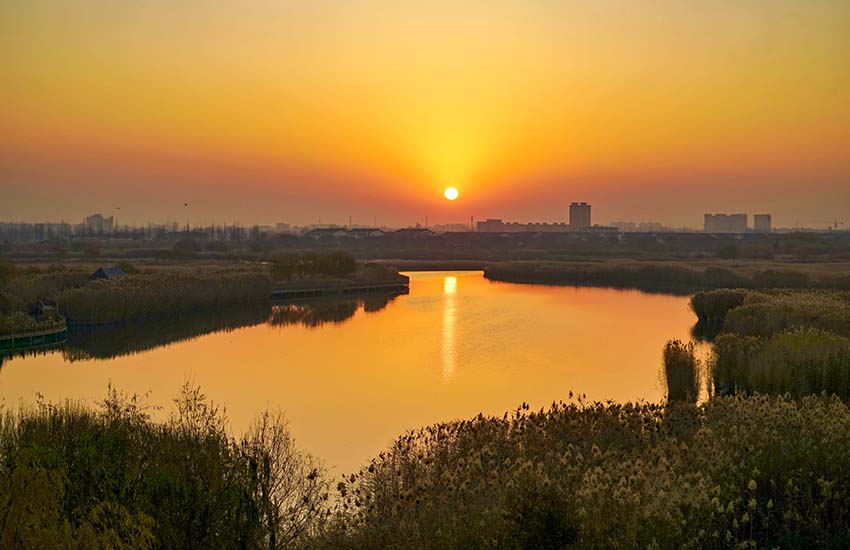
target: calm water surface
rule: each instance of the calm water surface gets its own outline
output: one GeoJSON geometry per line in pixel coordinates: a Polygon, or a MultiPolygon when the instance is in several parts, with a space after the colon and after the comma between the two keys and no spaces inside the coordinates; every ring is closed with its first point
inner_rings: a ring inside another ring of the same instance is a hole
{"type": "Polygon", "coordinates": [[[279,308],[268,323],[268,312],[258,314],[259,324],[225,332],[221,331],[158,346],[149,334],[138,352],[113,357],[105,336],[90,337],[85,353],[69,348],[35,356],[6,359],[0,370],[0,397],[7,407],[34,400],[37,392],[54,402],[69,396],[91,402],[103,398],[108,383],[129,392],[149,393],[148,403],[170,409],[171,399],[184,380],[199,383],[209,398],[226,407],[233,431],[240,434],[256,413],[267,407],[285,411],[299,444],[343,473],[355,470],[406,430],[439,421],[470,417],[480,413],[500,415],[525,401],[538,408],[566,398],[570,389],[595,400],[656,401],[663,397],[660,373],[662,345],[670,338],[688,339],[695,316],[688,310],[688,298],[608,289],[536,286],[488,282],[480,272],[411,272],[411,293],[392,299],[324,306],[304,316],[307,306],[279,308]]]}

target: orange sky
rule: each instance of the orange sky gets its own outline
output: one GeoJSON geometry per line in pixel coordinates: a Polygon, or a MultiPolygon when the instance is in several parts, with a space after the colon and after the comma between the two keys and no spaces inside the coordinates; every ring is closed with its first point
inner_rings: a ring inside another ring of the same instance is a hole
{"type": "Polygon", "coordinates": [[[448,222],[487,217],[565,221],[568,202],[586,199],[594,204],[594,221],[653,220],[699,227],[703,211],[771,211],[779,225],[823,226],[835,219],[850,221],[850,4],[844,0],[662,1],[651,4],[628,1],[486,1],[414,3],[390,1],[117,2],[101,0],[4,0],[0,12],[0,220],[77,219],[93,211],[116,215],[122,221],[344,222],[407,224],[419,221],[448,222]],[[440,193],[449,184],[460,188],[461,199],[447,204],[440,193]]]}

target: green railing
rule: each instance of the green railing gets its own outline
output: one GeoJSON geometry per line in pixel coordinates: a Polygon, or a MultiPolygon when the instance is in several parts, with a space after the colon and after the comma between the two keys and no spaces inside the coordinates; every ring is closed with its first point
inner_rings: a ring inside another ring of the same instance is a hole
{"type": "Polygon", "coordinates": [[[54,320],[41,322],[36,326],[25,329],[12,329],[8,331],[0,331],[0,343],[5,343],[9,342],[14,343],[20,340],[29,339],[41,336],[49,336],[61,333],[67,330],[67,324],[64,318],[59,320],[54,320]]]}

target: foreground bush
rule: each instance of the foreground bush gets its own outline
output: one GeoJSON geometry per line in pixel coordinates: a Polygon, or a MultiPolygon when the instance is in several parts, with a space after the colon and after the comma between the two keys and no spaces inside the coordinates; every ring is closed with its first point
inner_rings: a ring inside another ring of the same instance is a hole
{"type": "Polygon", "coordinates": [[[572,544],[580,548],[707,548],[820,546],[838,548],[850,544],[850,409],[838,398],[808,397],[798,402],[784,397],[718,397],[701,406],[680,404],[672,405],[557,404],[547,411],[439,424],[405,435],[366,468],[338,483],[342,501],[334,518],[310,548],[499,548],[503,549],[562,548],[572,544]]]}
{"type": "Polygon", "coordinates": [[[4,518],[0,535],[1,548],[284,548],[303,537],[322,513],[326,486],[311,459],[297,451],[280,417],[263,414],[239,442],[227,436],[224,416],[196,389],[186,386],[176,400],[176,409],[166,423],[153,423],[134,398],[128,399],[113,391],[97,410],[68,402],[58,406],[41,404],[36,408],[6,413],[0,424],[0,518],[4,518]]]}
{"type": "Polygon", "coordinates": [[[712,369],[715,392],[722,394],[742,393],[747,394],[757,393],[789,394],[795,396],[824,392],[834,393],[845,399],[850,399],[850,338],[843,337],[821,330],[806,328],[777,334],[764,338],[729,334],[721,335],[714,343],[715,354],[712,369]]]}

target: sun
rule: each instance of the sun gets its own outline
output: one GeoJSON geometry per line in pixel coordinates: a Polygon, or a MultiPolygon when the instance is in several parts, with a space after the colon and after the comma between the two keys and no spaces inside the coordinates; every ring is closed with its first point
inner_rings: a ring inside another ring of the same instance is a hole
{"type": "Polygon", "coordinates": [[[444,190],[444,196],[447,200],[452,201],[456,200],[459,195],[459,191],[454,187],[449,187],[444,190]]]}

